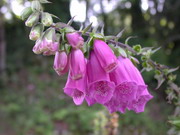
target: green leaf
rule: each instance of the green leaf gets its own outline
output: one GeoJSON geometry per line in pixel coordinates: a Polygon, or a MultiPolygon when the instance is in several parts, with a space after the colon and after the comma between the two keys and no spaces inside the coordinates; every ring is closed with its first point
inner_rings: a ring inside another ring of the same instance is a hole
{"type": "Polygon", "coordinates": [[[121,30],[116,36],[115,41],[118,41],[120,37],[121,37],[125,30],[125,28],[121,30]]]}
{"type": "Polygon", "coordinates": [[[168,122],[170,123],[176,127],[176,128],[180,129],[180,119],[176,120],[172,120],[168,122]]]}
{"type": "Polygon", "coordinates": [[[84,34],[91,28],[92,24],[93,23],[89,24],[86,28],[82,30],[82,34],[84,34]]]}
{"type": "Polygon", "coordinates": [[[159,47],[155,49],[150,52],[154,53],[161,49],[161,47],[159,47]]]}
{"type": "Polygon", "coordinates": [[[104,37],[104,24],[101,29],[101,33],[104,37]]]}
{"type": "Polygon", "coordinates": [[[170,69],[169,68],[168,73],[171,73],[176,71],[180,68],[178,67],[170,69]]]}
{"type": "Polygon", "coordinates": [[[148,52],[146,51],[151,50],[155,47],[145,47],[141,49],[141,52],[148,52]]]}
{"type": "Polygon", "coordinates": [[[98,25],[94,27],[92,31],[92,33],[96,33],[98,29],[99,26],[98,25]]]}
{"type": "Polygon", "coordinates": [[[40,3],[53,3],[47,0],[40,0],[40,3]]]}
{"type": "Polygon", "coordinates": [[[76,16],[74,16],[68,21],[67,25],[71,25],[73,23],[74,19],[76,16]]]}
{"type": "Polygon", "coordinates": [[[127,57],[127,55],[125,51],[125,50],[120,47],[118,47],[116,48],[119,54],[123,57],[127,57]]]}
{"type": "Polygon", "coordinates": [[[68,26],[70,27],[65,27],[64,29],[66,33],[71,33],[76,31],[72,28],[74,27],[68,26]]]}
{"type": "Polygon", "coordinates": [[[133,38],[137,38],[137,36],[132,36],[128,37],[125,41],[125,44],[128,44],[128,41],[133,38]]]}
{"type": "Polygon", "coordinates": [[[59,20],[61,19],[57,16],[53,14],[50,14],[51,16],[59,20]]]}
{"type": "Polygon", "coordinates": [[[105,39],[108,40],[112,40],[116,38],[116,36],[112,36],[114,35],[110,36],[105,36],[105,39]]]}
{"type": "Polygon", "coordinates": [[[158,84],[156,88],[154,89],[159,89],[159,88],[163,83],[165,80],[163,76],[164,75],[155,75],[154,77],[158,82],[158,84]]]}
{"type": "Polygon", "coordinates": [[[94,35],[93,33],[93,37],[96,39],[99,39],[105,41],[104,36],[99,33],[95,33],[94,35]]]}
{"type": "Polygon", "coordinates": [[[66,44],[65,45],[65,49],[67,54],[69,54],[71,51],[72,47],[70,45],[66,44]]]}
{"type": "Polygon", "coordinates": [[[84,26],[83,27],[83,23],[82,22],[79,30],[80,31],[82,31],[84,26]]]}
{"type": "Polygon", "coordinates": [[[65,27],[69,27],[70,26],[65,23],[59,22],[55,24],[55,27],[60,29],[65,27]]]}

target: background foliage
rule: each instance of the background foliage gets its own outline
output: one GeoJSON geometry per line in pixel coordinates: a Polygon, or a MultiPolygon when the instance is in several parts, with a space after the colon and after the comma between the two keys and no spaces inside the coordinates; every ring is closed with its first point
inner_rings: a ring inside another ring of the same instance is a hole
{"type": "MultiPolygon", "coordinates": [[[[107,118],[105,117],[107,114],[106,109],[98,105],[94,105],[93,107],[88,107],[85,103],[81,106],[75,106],[70,98],[65,95],[62,89],[64,86],[66,80],[66,76],[60,77],[54,72],[52,67],[53,61],[53,57],[45,57],[36,55],[31,52],[34,43],[28,39],[29,29],[25,27],[23,22],[17,18],[14,14],[12,20],[8,20],[4,19],[2,13],[0,19],[5,23],[0,23],[5,31],[6,53],[6,68],[1,72],[0,95],[0,135],[83,135],[97,135],[104,134],[103,132],[106,127],[107,118]]],[[[120,29],[127,28],[120,40],[124,43],[126,36],[138,36],[138,38],[132,39],[130,41],[130,45],[140,44],[144,47],[147,46],[162,47],[160,51],[153,55],[153,59],[158,62],[174,67],[180,66],[180,45],[180,29],[178,25],[180,22],[180,0],[169,1],[171,0],[149,0],[155,4],[146,11],[141,10],[141,0],[132,0],[120,1],[115,9],[109,13],[105,13],[102,8],[101,13],[97,13],[92,9],[95,3],[89,0],[85,0],[88,6],[87,12],[93,12],[96,16],[100,24],[105,23],[105,33],[114,35],[118,33],[120,29]],[[158,7],[159,3],[163,3],[164,6],[162,12],[158,11],[158,7]],[[132,5],[127,9],[126,5],[128,1],[132,5]],[[152,7],[157,13],[152,12],[152,7]]],[[[162,85],[159,90],[154,90],[157,84],[153,77],[154,72],[143,72],[143,75],[146,81],[149,86],[150,92],[154,95],[154,99],[148,103],[145,113],[136,114],[133,112],[129,112],[125,114],[120,114],[119,119],[119,134],[124,135],[157,135],[174,134],[169,130],[170,125],[167,121],[169,116],[173,115],[175,106],[167,103],[165,89],[166,91],[165,85],[162,85]]],[[[45,5],[45,10],[60,17],[63,22],[67,22],[71,18],[69,8],[70,1],[66,0],[54,0],[52,5],[45,5]]],[[[175,71],[178,75],[176,80],[176,84],[180,84],[180,71],[175,71]]],[[[7,1],[0,2],[0,6],[8,5],[7,1]]],[[[79,23],[74,23],[73,25],[78,28],[79,23]]],[[[85,25],[89,22],[87,13],[87,19],[85,25]]]]}

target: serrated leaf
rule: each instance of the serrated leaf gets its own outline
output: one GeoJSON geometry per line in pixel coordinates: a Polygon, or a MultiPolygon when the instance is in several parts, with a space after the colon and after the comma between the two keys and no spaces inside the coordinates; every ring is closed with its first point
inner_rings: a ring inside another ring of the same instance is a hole
{"type": "Polygon", "coordinates": [[[67,25],[71,25],[73,23],[74,19],[76,16],[74,16],[68,21],[67,25]]]}
{"type": "Polygon", "coordinates": [[[128,37],[125,41],[125,44],[128,44],[128,41],[133,38],[137,38],[137,36],[132,36],[128,37]]]}
{"type": "Polygon", "coordinates": [[[92,24],[93,23],[89,24],[86,28],[82,30],[82,34],[84,34],[91,28],[92,24]]]}
{"type": "Polygon", "coordinates": [[[176,71],[180,68],[178,67],[170,69],[169,68],[168,73],[171,73],[176,71]]]}
{"type": "Polygon", "coordinates": [[[165,80],[163,77],[163,75],[155,75],[154,77],[158,82],[158,84],[156,88],[155,87],[156,90],[159,89],[159,88],[163,83],[165,80]]]}
{"type": "Polygon", "coordinates": [[[116,36],[115,41],[118,41],[120,37],[121,37],[125,30],[125,28],[119,32],[116,36]]]}

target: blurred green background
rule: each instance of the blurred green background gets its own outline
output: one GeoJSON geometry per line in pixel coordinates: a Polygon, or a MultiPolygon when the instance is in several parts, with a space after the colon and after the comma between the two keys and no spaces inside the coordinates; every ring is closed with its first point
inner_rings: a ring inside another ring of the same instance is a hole
{"type": "MultiPolygon", "coordinates": [[[[0,135],[103,135],[106,127],[108,113],[105,108],[99,105],[88,107],[86,103],[80,106],[75,106],[71,99],[63,93],[63,89],[67,76],[60,77],[53,71],[53,56],[47,57],[36,55],[31,51],[34,43],[28,39],[30,29],[24,26],[24,22],[19,19],[18,15],[21,9],[17,4],[28,6],[30,4],[26,1],[12,0],[0,0],[0,80],[0,135]]],[[[124,28],[126,29],[120,41],[123,43],[128,36],[137,36],[138,38],[131,39],[129,45],[141,44],[143,47],[147,46],[162,47],[160,51],[153,55],[153,59],[158,62],[165,64],[171,67],[176,67],[180,65],[180,2],[179,0],[92,0],[52,0],[53,4],[44,4],[44,10],[59,16],[62,22],[67,22],[73,15],[77,14],[77,19],[72,25],[78,29],[81,21],[86,26],[89,22],[93,22],[93,26],[105,24],[105,33],[109,35],[114,35],[124,28]]],[[[153,76],[154,72],[143,72],[144,78],[149,86],[149,90],[155,97],[148,103],[145,112],[138,114],[131,112],[124,114],[119,113],[119,122],[118,135],[166,135],[170,127],[167,121],[169,116],[173,115],[174,108],[173,104],[168,104],[166,98],[165,85],[162,85],[159,90],[154,90],[157,84],[153,76]]],[[[178,75],[176,83],[180,85],[180,71],[175,71],[178,75]]]]}

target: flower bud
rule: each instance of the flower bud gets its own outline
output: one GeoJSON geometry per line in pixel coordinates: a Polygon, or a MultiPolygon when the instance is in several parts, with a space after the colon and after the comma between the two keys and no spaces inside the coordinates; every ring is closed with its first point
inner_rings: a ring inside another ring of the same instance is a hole
{"type": "Polygon", "coordinates": [[[38,40],[36,39],[40,38],[41,35],[43,30],[43,26],[40,22],[39,24],[35,25],[31,30],[29,37],[31,40],[38,40]]]}
{"type": "Polygon", "coordinates": [[[54,28],[51,28],[47,29],[45,33],[43,38],[47,38],[45,39],[50,40],[52,41],[53,39],[53,42],[56,38],[55,28],[54,30],[54,28]]]}
{"type": "Polygon", "coordinates": [[[55,54],[54,64],[53,67],[56,72],[60,75],[66,73],[68,70],[68,57],[65,51],[61,51],[59,52],[58,50],[55,54]]]}
{"type": "Polygon", "coordinates": [[[83,52],[79,49],[72,49],[69,57],[70,65],[70,75],[73,80],[77,80],[82,78],[86,73],[86,63],[85,58],[83,52]]]}
{"type": "Polygon", "coordinates": [[[31,14],[27,20],[26,19],[25,25],[29,27],[31,27],[37,23],[39,19],[39,14],[40,13],[36,12],[32,14],[31,14]]]}
{"type": "MultiPolygon", "coordinates": [[[[41,52],[45,52],[48,51],[48,54],[54,54],[59,48],[59,42],[56,41],[56,35],[55,30],[54,28],[51,28],[47,29],[42,38],[42,43],[40,47],[41,52]]],[[[46,56],[46,53],[45,54],[46,56]]]]}
{"type": "Polygon", "coordinates": [[[33,12],[31,8],[32,7],[28,7],[24,9],[21,13],[21,19],[24,20],[28,18],[32,13],[33,12]]]}
{"type": "Polygon", "coordinates": [[[40,47],[42,43],[43,42],[39,39],[40,40],[37,40],[32,50],[35,54],[40,54],[41,53],[40,48],[40,47]]]}
{"type": "Polygon", "coordinates": [[[69,44],[74,48],[81,48],[84,44],[84,40],[81,35],[77,32],[71,32],[73,33],[68,33],[66,34],[66,38],[69,44]]]}
{"type": "Polygon", "coordinates": [[[41,9],[41,5],[39,1],[37,0],[33,0],[35,1],[32,1],[31,7],[33,11],[40,11],[41,9]]]}
{"type": "Polygon", "coordinates": [[[49,13],[46,12],[42,13],[42,17],[41,21],[44,26],[50,26],[53,22],[53,21],[52,17],[49,13]]]}

